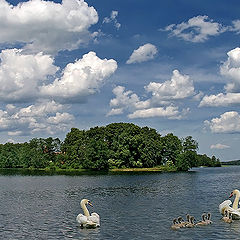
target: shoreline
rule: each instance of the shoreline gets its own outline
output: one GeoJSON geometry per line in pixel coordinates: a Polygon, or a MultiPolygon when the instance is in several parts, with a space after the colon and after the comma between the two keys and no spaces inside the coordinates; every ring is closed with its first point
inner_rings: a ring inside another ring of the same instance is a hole
{"type": "Polygon", "coordinates": [[[42,168],[41,169],[35,168],[0,168],[0,171],[24,172],[33,172],[52,173],[50,174],[59,173],[63,173],[61,174],[67,173],[65,174],[72,173],[98,173],[122,173],[126,172],[130,173],[139,172],[178,172],[176,168],[165,166],[157,166],[159,167],[145,168],[115,168],[106,170],[102,170],[82,169],[64,169],[56,168],[58,169],[42,168]]]}

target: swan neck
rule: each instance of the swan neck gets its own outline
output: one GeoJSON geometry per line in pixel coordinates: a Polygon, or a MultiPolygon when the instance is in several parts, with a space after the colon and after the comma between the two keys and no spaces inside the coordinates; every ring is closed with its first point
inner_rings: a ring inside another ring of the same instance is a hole
{"type": "Polygon", "coordinates": [[[89,217],[90,215],[85,203],[82,203],[81,201],[81,206],[83,210],[83,212],[86,217],[89,217]]]}
{"type": "Polygon", "coordinates": [[[240,194],[238,190],[236,193],[235,199],[233,203],[233,209],[238,209],[238,205],[240,196],[240,194]]]}

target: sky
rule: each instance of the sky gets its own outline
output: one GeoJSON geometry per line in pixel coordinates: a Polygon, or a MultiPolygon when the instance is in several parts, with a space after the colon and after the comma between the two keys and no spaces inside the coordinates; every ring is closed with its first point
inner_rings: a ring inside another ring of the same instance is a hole
{"type": "Polygon", "coordinates": [[[235,0],[170,0],[166,1],[144,0],[77,0],[49,1],[33,0],[20,2],[15,0],[0,0],[0,142],[23,142],[36,138],[57,137],[63,140],[72,127],[86,130],[92,127],[105,125],[116,122],[127,122],[156,129],[163,136],[171,132],[180,138],[191,136],[199,143],[199,153],[217,157],[222,161],[239,159],[240,121],[240,46],[239,42],[240,32],[240,2],[235,0]]]}

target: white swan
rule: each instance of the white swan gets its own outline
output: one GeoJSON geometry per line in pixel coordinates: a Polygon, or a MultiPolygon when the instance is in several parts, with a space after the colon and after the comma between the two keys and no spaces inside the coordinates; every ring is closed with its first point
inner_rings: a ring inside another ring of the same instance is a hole
{"type": "Polygon", "coordinates": [[[80,204],[83,210],[84,215],[80,213],[76,218],[77,222],[79,223],[81,227],[88,228],[95,228],[100,226],[100,217],[97,213],[93,213],[90,215],[88,210],[86,206],[87,205],[93,206],[89,200],[87,199],[82,199],[80,204]]]}
{"type": "Polygon", "coordinates": [[[229,197],[230,198],[235,195],[235,198],[233,204],[230,200],[226,200],[219,205],[219,210],[222,215],[224,215],[225,210],[230,211],[228,212],[232,214],[232,219],[237,220],[239,220],[240,218],[240,208],[238,208],[239,201],[240,195],[240,191],[236,189],[233,191],[232,191],[229,197]],[[232,208],[230,205],[232,204],[232,208]]]}

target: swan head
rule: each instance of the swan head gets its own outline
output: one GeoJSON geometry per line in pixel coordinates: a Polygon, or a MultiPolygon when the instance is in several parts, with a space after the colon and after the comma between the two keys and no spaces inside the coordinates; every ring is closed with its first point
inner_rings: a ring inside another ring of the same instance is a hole
{"type": "Polygon", "coordinates": [[[180,224],[183,220],[183,218],[182,217],[178,217],[177,220],[180,224]]]}
{"type": "Polygon", "coordinates": [[[203,213],[201,217],[202,217],[202,221],[205,221],[207,217],[207,214],[205,213],[203,213]]]}
{"type": "Polygon", "coordinates": [[[190,217],[190,221],[193,225],[195,220],[196,220],[194,216],[192,216],[190,217]]]}
{"type": "Polygon", "coordinates": [[[93,207],[92,202],[91,204],[90,200],[86,199],[82,199],[80,204],[83,205],[91,205],[89,206],[93,207]]]}
{"type": "Polygon", "coordinates": [[[240,195],[240,191],[237,189],[236,189],[232,191],[229,197],[230,198],[233,196],[238,194],[239,195],[240,195]]]}
{"type": "Polygon", "coordinates": [[[173,224],[177,224],[177,219],[175,217],[173,220],[173,224]]]}

